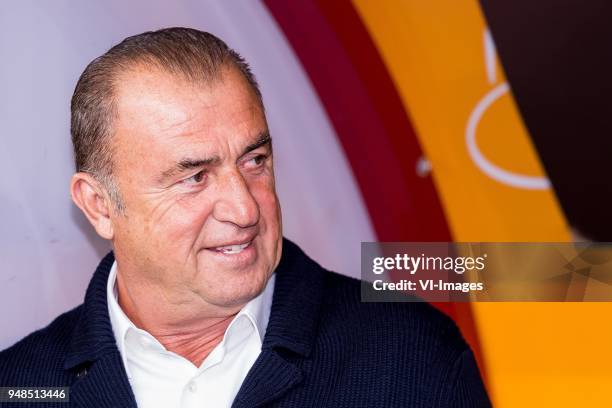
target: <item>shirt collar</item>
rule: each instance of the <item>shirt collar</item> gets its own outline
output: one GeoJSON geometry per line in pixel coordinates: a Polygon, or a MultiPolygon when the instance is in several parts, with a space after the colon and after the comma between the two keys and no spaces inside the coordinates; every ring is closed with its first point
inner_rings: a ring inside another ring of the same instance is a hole
{"type": "MultiPolygon", "coordinates": [[[[233,326],[245,316],[253,326],[259,339],[263,343],[264,337],[269,319],[275,283],[275,273],[270,278],[261,294],[247,303],[239,312],[229,325],[224,336],[223,342],[225,342],[232,331],[233,326]]],[[[117,346],[124,361],[124,365],[126,365],[125,341],[127,333],[131,330],[138,331],[143,331],[134,325],[121,308],[118,302],[118,294],[116,285],[117,273],[117,264],[115,260],[112,265],[108,278],[107,285],[107,301],[111,325],[117,346]]]]}
{"type": "Polygon", "coordinates": [[[112,265],[107,282],[107,301],[111,325],[116,342],[126,368],[125,338],[129,329],[136,329],[136,327],[125,314],[118,303],[118,294],[116,286],[117,270],[117,264],[115,260],[112,265]]]}
{"type": "Polygon", "coordinates": [[[273,274],[268,281],[265,288],[260,294],[245,305],[238,314],[234,320],[236,320],[239,316],[243,315],[247,316],[253,325],[261,342],[263,341],[270,314],[275,281],[275,274],[273,274]]]}

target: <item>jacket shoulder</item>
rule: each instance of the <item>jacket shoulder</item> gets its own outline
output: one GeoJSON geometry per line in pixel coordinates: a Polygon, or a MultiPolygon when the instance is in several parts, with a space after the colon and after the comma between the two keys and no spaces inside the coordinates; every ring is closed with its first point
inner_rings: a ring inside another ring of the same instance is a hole
{"type": "Polygon", "coordinates": [[[352,326],[379,339],[385,338],[392,342],[394,338],[402,341],[398,344],[420,346],[429,349],[433,347],[440,351],[445,351],[458,356],[469,348],[454,321],[445,314],[428,303],[420,301],[392,302],[365,302],[361,300],[361,289],[362,281],[326,270],[326,282],[323,303],[323,312],[331,327],[338,326],[346,328],[352,326]],[[392,336],[380,336],[380,333],[394,334],[392,336]]]}
{"type": "Polygon", "coordinates": [[[365,377],[371,384],[384,377],[388,384],[388,388],[374,388],[359,397],[364,400],[377,402],[392,395],[404,406],[418,405],[414,396],[428,396],[432,406],[449,407],[491,407],[472,351],[452,319],[428,303],[422,302],[361,302],[361,281],[331,272],[326,272],[326,281],[319,326],[319,334],[316,348],[323,365],[333,361],[337,367],[343,367],[347,385],[356,382],[363,383],[365,377]],[[333,351],[327,352],[331,344],[333,351]]]}
{"type": "Polygon", "coordinates": [[[70,343],[72,333],[82,309],[82,305],[60,315],[47,326],[30,334],[7,349],[0,352],[0,386],[9,385],[25,386],[30,385],[50,385],[56,382],[59,374],[64,372],[63,366],[65,357],[70,343]]]}

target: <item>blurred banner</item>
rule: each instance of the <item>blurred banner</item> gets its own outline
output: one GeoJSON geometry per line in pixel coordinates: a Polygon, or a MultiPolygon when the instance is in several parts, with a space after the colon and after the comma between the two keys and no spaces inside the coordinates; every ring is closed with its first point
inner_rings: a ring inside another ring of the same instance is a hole
{"type": "MultiPolygon", "coordinates": [[[[433,180],[450,236],[457,241],[528,241],[557,242],[572,240],[572,233],[553,188],[559,181],[551,181],[519,109],[523,101],[516,100],[498,55],[495,37],[498,27],[488,27],[478,1],[361,1],[345,2],[305,1],[285,2],[269,0],[265,3],[278,21],[310,77],[334,125],[356,175],[362,193],[368,209],[380,241],[446,241],[444,228],[440,228],[435,197],[417,193],[416,184],[405,181],[411,200],[398,203],[407,210],[419,202],[430,210],[408,213],[406,223],[396,216],[397,190],[382,196],[366,187],[368,182],[384,187],[393,176],[376,177],[377,171],[397,159],[409,172],[405,180],[413,180],[413,174],[433,180]],[[365,126],[366,111],[346,109],[360,99],[355,93],[362,88],[383,122],[386,112],[397,112],[397,96],[410,127],[387,126],[387,133],[365,126]],[[377,217],[395,221],[394,238],[388,239],[385,231],[375,221],[377,217]],[[359,178],[359,167],[367,156],[371,177],[359,178]],[[398,139],[391,154],[380,150],[379,144],[398,139]],[[408,150],[407,145],[416,137],[420,150],[408,150]],[[380,98],[390,80],[395,90],[380,98]],[[362,131],[378,137],[365,138],[356,136],[362,131]],[[351,69],[337,60],[351,60],[351,69]],[[376,107],[374,100],[387,102],[376,107]]],[[[476,350],[496,407],[601,405],[610,400],[603,386],[612,379],[606,368],[612,363],[612,354],[604,352],[612,339],[612,326],[600,322],[612,309],[606,304],[501,304],[475,304],[471,310],[457,305],[438,305],[455,318],[476,350]]],[[[503,8],[488,6],[499,22],[506,20],[503,8]]],[[[589,203],[582,194],[573,197],[588,214],[589,203]]],[[[511,29],[523,24],[505,23],[508,42],[512,42],[511,29]]],[[[547,118],[563,127],[563,115],[547,118]]],[[[572,26],[554,28],[568,36],[572,26]]],[[[554,168],[564,168],[565,162],[557,161],[554,168]]],[[[545,16],[555,15],[553,6],[545,16]]],[[[514,11],[515,22],[522,17],[514,11]]]]}
{"type": "MultiPolygon", "coordinates": [[[[357,1],[356,6],[377,43],[400,90],[407,109],[417,127],[420,140],[432,163],[434,175],[455,240],[528,241],[569,240],[569,231],[528,137],[496,57],[496,47],[476,1],[378,2],[357,1]]],[[[602,371],[611,361],[612,355],[604,351],[612,338],[612,330],[599,321],[611,311],[609,305],[491,305],[477,304],[474,308],[492,396],[496,406],[566,406],[585,405],[585,394],[589,395],[589,406],[601,406],[611,399],[603,390],[610,377],[602,371]]]]}
{"type": "Polygon", "coordinates": [[[584,236],[597,241],[612,241],[612,220],[609,203],[612,199],[612,184],[609,179],[612,124],[610,119],[612,83],[610,72],[612,65],[612,50],[609,45],[612,29],[609,20],[612,13],[612,3],[606,0],[541,2],[525,0],[506,2],[481,0],[482,6],[524,120],[566,215],[572,227],[584,236]]]}

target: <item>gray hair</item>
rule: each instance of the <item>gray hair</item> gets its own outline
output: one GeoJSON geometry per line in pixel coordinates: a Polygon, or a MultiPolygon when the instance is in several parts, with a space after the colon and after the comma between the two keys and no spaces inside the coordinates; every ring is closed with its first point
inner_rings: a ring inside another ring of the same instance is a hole
{"type": "Polygon", "coordinates": [[[77,172],[87,172],[94,176],[106,189],[116,209],[120,212],[124,210],[124,205],[118,188],[113,178],[113,151],[111,140],[113,120],[116,116],[115,102],[114,98],[117,76],[138,64],[155,67],[175,75],[179,75],[193,82],[211,83],[219,77],[221,68],[228,65],[237,68],[247,81],[257,97],[263,109],[262,96],[255,78],[244,58],[217,37],[209,33],[189,28],[174,27],[148,32],[128,37],[101,56],[93,60],[82,73],[76,85],[71,102],[71,134],[77,172]]]}

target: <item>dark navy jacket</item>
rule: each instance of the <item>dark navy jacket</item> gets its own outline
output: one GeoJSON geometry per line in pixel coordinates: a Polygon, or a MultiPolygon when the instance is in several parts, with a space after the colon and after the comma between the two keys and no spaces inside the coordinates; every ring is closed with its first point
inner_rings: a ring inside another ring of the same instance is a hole
{"type": "MultiPolygon", "coordinates": [[[[450,319],[425,303],[361,303],[359,281],[326,271],[303,253],[295,244],[285,240],[281,262],[278,267],[270,319],[264,338],[261,354],[248,374],[234,402],[233,407],[463,407],[476,408],[490,405],[471,351],[450,319]]],[[[106,283],[114,259],[112,253],[102,260],[91,281],[82,305],[60,316],[47,327],[32,334],[0,354],[0,386],[70,386],[70,403],[31,404],[35,407],[137,407],[114,337],[107,308],[106,283]]],[[[0,406],[24,407],[29,404],[0,404],[0,406]]]]}

